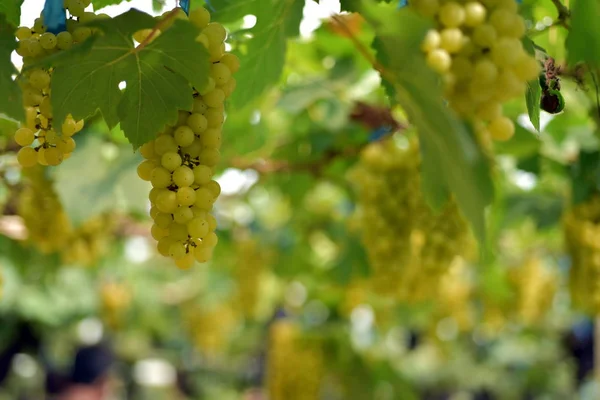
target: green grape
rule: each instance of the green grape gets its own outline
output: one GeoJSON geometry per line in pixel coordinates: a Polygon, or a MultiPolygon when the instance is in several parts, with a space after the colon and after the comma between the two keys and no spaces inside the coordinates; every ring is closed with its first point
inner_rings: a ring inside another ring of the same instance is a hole
{"type": "Polygon", "coordinates": [[[209,248],[215,248],[218,242],[218,236],[213,232],[209,232],[203,239],[203,245],[209,248]]]}
{"type": "Polygon", "coordinates": [[[219,129],[223,125],[224,119],[224,117],[223,112],[213,108],[209,108],[206,112],[205,115],[207,119],[208,124],[208,128],[215,128],[219,129]]]}
{"type": "Polygon", "coordinates": [[[211,179],[213,174],[211,168],[205,165],[199,165],[195,167],[194,167],[193,171],[194,177],[194,183],[200,185],[204,185],[210,182],[211,179]]]}
{"type": "MultiPolygon", "coordinates": [[[[187,132],[191,133],[192,141],[195,134],[200,134],[207,129],[208,122],[205,116],[199,113],[193,113],[188,117],[187,122],[187,127],[191,128],[190,131],[184,130],[187,134],[187,132]]],[[[187,128],[183,126],[179,128],[187,128]]],[[[191,142],[190,143],[185,146],[188,146],[191,142]]]]}
{"type": "Polygon", "coordinates": [[[210,128],[203,133],[200,137],[201,142],[202,146],[214,148],[219,148],[221,145],[221,130],[213,128],[210,128]]]}
{"type": "Polygon", "coordinates": [[[193,218],[193,213],[192,211],[189,207],[185,206],[184,207],[180,207],[174,212],[173,217],[174,221],[178,224],[185,224],[193,218]]]}
{"type": "Polygon", "coordinates": [[[176,193],[169,190],[165,190],[158,193],[156,198],[155,205],[161,212],[166,213],[170,213],[174,212],[177,208],[177,200],[176,193]]]}
{"type": "Polygon", "coordinates": [[[161,163],[162,167],[171,172],[175,170],[182,165],[182,159],[180,155],[176,152],[167,152],[162,155],[161,159],[161,163]]]}
{"type": "Polygon", "coordinates": [[[153,187],[158,188],[166,188],[171,185],[172,179],[171,172],[166,169],[162,167],[155,167],[151,173],[151,177],[150,181],[153,187]]]}
{"type": "Polygon", "coordinates": [[[15,35],[19,41],[26,40],[24,39],[28,39],[32,36],[32,32],[30,28],[26,27],[20,27],[16,29],[15,35]]]}
{"type": "Polygon", "coordinates": [[[19,128],[15,133],[14,138],[17,144],[18,144],[23,147],[31,145],[35,139],[35,134],[31,129],[25,128],[19,128]]]}
{"type": "Polygon", "coordinates": [[[72,35],[74,42],[82,42],[84,41],[92,35],[92,31],[91,28],[87,27],[78,27],[73,31],[72,35]]]}
{"type": "Polygon", "coordinates": [[[40,44],[44,49],[49,50],[51,50],[55,48],[57,44],[57,40],[56,36],[52,33],[48,32],[45,32],[39,39],[40,44]]]}
{"type": "Polygon", "coordinates": [[[217,181],[211,180],[206,186],[213,194],[213,195],[215,198],[219,196],[221,192],[221,188],[219,183],[217,181]]]}
{"type": "Polygon", "coordinates": [[[203,94],[203,99],[206,104],[210,107],[218,107],[223,103],[225,99],[225,96],[224,91],[218,88],[214,88],[214,89],[204,95],[203,94]]]}
{"type": "Polygon", "coordinates": [[[187,240],[188,238],[188,231],[187,226],[183,224],[173,223],[172,223],[169,228],[169,232],[170,236],[173,240],[182,241],[187,240]]]}
{"type": "Polygon", "coordinates": [[[455,28],[461,26],[465,21],[466,15],[465,11],[461,5],[452,1],[445,4],[440,8],[439,13],[439,19],[442,24],[443,25],[448,28],[455,28]]]}
{"type": "Polygon", "coordinates": [[[171,240],[168,236],[162,238],[158,240],[157,245],[157,251],[163,256],[168,257],[169,255],[169,251],[170,247],[173,242],[172,239],[171,240]]]}
{"type": "Polygon", "coordinates": [[[182,148],[181,150],[183,154],[187,155],[192,158],[196,158],[200,155],[202,148],[202,144],[200,139],[196,138],[190,145],[182,148]]]}
{"type": "Polygon", "coordinates": [[[53,113],[52,108],[51,101],[49,96],[45,96],[39,106],[39,108],[40,114],[49,119],[53,118],[53,113]]]}
{"type": "Polygon", "coordinates": [[[495,63],[487,58],[481,58],[474,64],[473,69],[473,80],[479,82],[489,84],[496,80],[498,76],[498,69],[495,63]]]}
{"type": "Polygon", "coordinates": [[[501,116],[491,121],[488,127],[488,130],[492,138],[499,141],[505,141],[509,139],[513,136],[515,132],[515,128],[513,123],[508,117],[501,116]]]}
{"type": "Polygon", "coordinates": [[[185,187],[180,187],[177,192],[177,200],[180,206],[190,206],[194,204],[196,200],[196,195],[195,190],[188,186],[183,186],[185,187]]]}
{"type": "Polygon", "coordinates": [[[204,164],[210,167],[213,167],[217,165],[220,159],[220,153],[218,149],[214,148],[206,148],[202,150],[200,154],[200,158],[204,164]]]}
{"type": "Polygon", "coordinates": [[[205,263],[209,261],[212,257],[213,249],[208,247],[196,247],[194,250],[194,257],[197,262],[201,263],[205,263]]]}
{"type": "Polygon", "coordinates": [[[481,24],[485,21],[487,12],[485,7],[481,3],[475,2],[469,2],[464,6],[465,12],[465,18],[464,25],[471,27],[475,27],[481,24]]]}
{"type": "Polygon", "coordinates": [[[207,219],[206,217],[209,226],[209,230],[210,232],[214,232],[216,230],[217,224],[216,218],[212,215],[211,214],[207,214],[207,219]]]}
{"type": "Polygon", "coordinates": [[[198,97],[194,99],[193,106],[193,110],[192,108],[193,113],[201,114],[204,115],[204,114],[208,109],[208,107],[201,97],[198,97]]]}
{"type": "Polygon", "coordinates": [[[169,256],[173,258],[178,259],[183,258],[186,254],[186,247],[184,243],[180,241],[176,241],[171,244],[169,248],[169,256]]]}
{"type": "Polygon", "coordinates": [[[441,42],[441,38],[439,32],[435,30],[429,30],[426,35],[424,39],[421,43],[421,48],[424,52],[428,52],[432,51],[436,49],[440,46],[441,42]]]}
{"type": "Polygon", "coordinates": [[[197,207],[205,210],[209,210],[212,208],[215,198],[211,190],[205,187],[201,187],[196,190],[196,200],[194,204],[197,207]]]}
{"type": "Polygon", "coordinates": [[[169,230],[167,229],[162,228],[155,224],[151,226],[151,234],[154,239],[158,241],[159,240],[169,235],[169,230]]]}
{"type": "Polygon", "coordinates": [[[46,32],[47,27],[44,25],[44,21],[42,17],[38,18],[37,17],[34,21],[34,25],[33,30],[35,33],[43,34],[42,33],[46,32]]]}
{"type": "Polygon", "coordinates": [[[437,49],[428,53],[426,60],[429,67],[436,71],[440,73],[444,73],[450,69],[452,61],[450,54],[446,51],[442,49],[437,49]]]}
{"type": "Polygon", "coordinates": [[[226,54],[225,54],[221,57],[220,62],[227,66],[231,74],[235,73],[239,70],[240,66],[240,62],[238,57],[233,54],[229,53],[228,53],[226,54]]]}
{"type": "Polygon", "coordinates": [[[186,166],[181,166],[174,170],[173,175],[173,181],[177,186],[182,187],[186,187],[191,185],[194,181],[194,175],[192,169],[186,166]]]}
{"type": "Polygon", "coordinates": [[[156,155],[154,145],[155,147],[155,141],[151,141],[146,143],[140,147],[140,154],[146,159],[153,159],[156,155]]]}
{"type": "Polygon", "coordinates": [[[187,111],[180,110],[179,112],[178,110],[178,120],[176,125],[178,126],[185,125],[190,113],[187,111]]]}
{"type": "Polygon", "coordinates": [[[217,85],[224,85],[231,77],[231,72],[225,64],[221,63],[211,64],[210,75],[215,81],[217,85]]]}
{"type": "Polygon", "coordinates": [[[224,27],[220,24],[215,22],[212,22],[207,25],[202,32],[202,33],[206,35],[211,43],[220,43],[225,41],[226,37],[226,31],[224,27]]]}
{"type": "Polygon", "coordinates": [[[173,219],[172,215],[168,213],[166,213],[160,212],[157,208],[158,212],[155,217],[153,217],[155,224],[164,229],[168,228],[171,223],[172,223],[173,219]]]}
{"type": "Polygon", "coordinates": [[[56,47],[60,49],[61,50],[67,50],[71,48],[73,44],[73,39],[71,33],[67,31],[59,32],[56,36],[56,47]]]}
{"type": "Polygon", "coordinates": [[[151,181],[152,173],[152,171],[158,166],[153,161],[147,160],[145,160],[137,166],[137,173],[140,178],[145,181],[151,181]]]}
{"type": "MultiPolygon", "coordinates": [[[[180,126],[175,130],[174,135],[174,139],[178,146],[185,147],[190,146],[193,142],[195,138],[194,131],[187,126],[180,126]]],[[[192,114],[190,117],[194,115],[199,115],[197,114],[192,114]]],[[[189,117],[188,120],[189,122],[189,117]]]]}
{"type": "Polygon", "coordinates": [[[495,30],[492,25],[486,24],[481,24],[474,29],[472,37],[474,43],[479,46],[483,48],[490,48],[494,44],[497,39],[497,34],[495,30]]]}
{"type": "Polygon", "coordinates": [[[81,17],[85,14],[85,10],[86,6],[84,1],[80,0],[66,0],[66,7],[71,15],[75,16],[76,17],[81,17]]]}
{"type": "Polygon", "coordinates": [[[208,222],[204,219],[200,217],[197,217],[190,220],[187,224],[187,228],[189,233],[191,237],[198,238],[204,238],[209,232],[209,227],[208,222]]]}
{"type": "Polygon", "coordinates": [[[20,165],[25,168],[33,167],[37,164],[38,158],[37,153],[34,148],[28,147],[22,147],[17,153],[17,160],[20,165]]]}
{"type": "Polygon", "coordinates": [[[50,147],[50,148],[45,149],[45,155],[44,153],[45,160],[48,165],[53,166],[59,165],[62,161],[64,156],[62,153],[58,148],[54,147],[50,147]]]}
{"type": "Polygon", "coordinates": [[[155,139],[154,145],[154,150],[157,155],[161,156],[168,152],[178,152],[178,147],[173,137],[169,135],[163,135],[155,139]]]}
{"type": "Polygon", "coordinates": [[[192,252],[185,254],[183,257],[175,259],[175,263],[178,268],[184,270],[188,269],[192,267],[195,261],[194,254],[192,252]]]}
{"type": "Polygon", "coordinates": [[[209,77],[207,83],[203,88],[197,90],[203,96],[216,88],[216,83],[212,77],[209,77]]]}
{"type": "Polygon", "coordinates": [[[189,19],[196,27],[200,29],[204,29],[210,22],[210,13],[206,9],[201,7],[190,11],[189,15],[189,19]]]}

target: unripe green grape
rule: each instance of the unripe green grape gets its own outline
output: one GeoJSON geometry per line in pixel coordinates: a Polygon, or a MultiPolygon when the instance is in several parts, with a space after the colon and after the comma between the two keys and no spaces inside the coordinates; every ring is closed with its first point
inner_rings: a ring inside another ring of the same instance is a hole
{"type": "Polygon", "coordinates": [[[472,34],[472,39],[475,44],[483,48],[489,48],[493,46],[497,39],[497,34],[495,30],[491,25],[486,23],[487,24],[482,24],[476,27],[475,28],[472,34]]]}
{"type": "Polygon", "coordinates": [[[523,52],[523,53],[516,63],[515,63],[513,71],[518,78],[523,81],[528,81],[536,79],[539,75],[540,71],[540,65],[534,57],[527,54],[523,52]]]}
{"type": "Polygon", "coordinates": [[[505,101],[509,100],[514,97],[520,95],[524,93],[525,86],[525,82],[519,80],[517,76],[510,70],[504,69],[500,74],[498,78],[495,83],[495,97],[500,101],[505,101]]]}
{"type": "Polygon", "coordinates": [[[203,245],[209,248],[215,248],[218,242],[218,237],[214,232],[210,232],[204,239],[203,237],[203,245]]]}
{"type": "Polygon", "coordinates": [[[431,29],[426,33],[425,37],[421,43],[421,49],[425,52],[429,52],[439,47],[441,42],[441,38],[439,33],[437,30],[431,29]]]}
{"type": "MultiPolygon", "coordinates": [[[[149,211],[149,214],[152,219],[155,220],[158,215],[161,214],[157,207],[153,206],[152,205],[149,211]]],[[[166,227],[169,225],[165,226],[166,227]]]]}
{"type": "Polygon", "coordinates": [[[187,223],[187,228],[190,236],[194,238],[204,238],[209,232],[209,226],[206,220],[200,217],[196,217],[191,220],[187,223]]]}
{"type": "Polygon", "coordinates": [[[464,25],[471,27],[475,27],[481,24],[485,21],[487,12],[485,7],[481,3],[477,2],[469,2],[464,6],[465,12],[465,18],[464,25]]]}
{"type": "Polygon", "coordinates": [[[509,139],[513,136],[515,132],[515,128],[513,122],[509,118],[502,116],[491,121],[487,128],[492,138],[499,141],[505,141],[509,139]]]}
{"type": "Polygon", "coordinates": [[[40,56],[43,50],[41,46],[41,45],[37,39],[32,38],[32,39],[27,40],[26,44],[30,57],[35,57],[40,56]]]}
{"type": "Polygon", "coordinates": [[[509,35],[511,31],[515,28],[518,23],[519,16],[505,9],[497,9],[492,12],[490,16],[489,21],[499,35],[504,36],[509,35]]]}
{"type": "MultiPolygon", "coordinates": [[[[175,130],[174,134],[174,138],[177,145],[182,147],[186,147],[192,144],[195,138],[194,132],[187,126],[180,126],[175,130]]],[[[192,114],[191,116],[196,114],[192,114]]],[[[188,120],[189,122],[189,117],[188,120]]]]}
{"type": "Polygon", "coordinates": [[[48,88],[50,84],[50,76],[47,72],[42,69],[36,69],[30,72],[29,79],[29,84],[33,87],[37,89],[42,90],[48,88]]]}
{"type": "Polygon", "coordinates": [[[217,165],[220,159],[220,152],[218,149],[214,148],[204,148],[201,152],[199,157],[202,163],[210,167],[213,167],[217,165]]]}
{"type": "Polygon", "coordinates": [[[446,51],[441,49],[437,49],[428,53],[426,59],[427,65],[435,71],[439,73],[445,73],[450,69],[452,61],[450,54],[446,51]]]}
{"type": "Polygon", "coordinates": [[[192,210],[194,217],[200,217],[204,219],[207,219],[210,214],[209,215],[208,211],[195,206],[190,207],[191,211],[192,210]]]}
{"type": "Polygon", "coordinates": [[[206,220],[207,220],[210,232],[214,232],[216,230],[217,226],[217,222],[216,218],[212,215],[211,214],[207,214],[206,220]]]}
{"type": "Polygon", "coordinates": [[[48,130],[45,135],[46,141],[48,144],[55,145],[60,141],[60,138],[57,133],[53,130],[48,130]]]}
{"type": "Polygon", "coordinates": [[[151,141],[146,143],[140,147],[140,154],[146,159],[151,159],[156,157],[156,155],[154,149],[154,141],[151,141]]]}
{"type": "Polygon", "coordinates": [[[85,12],[84,15],[79,18],[79,22],[83,24],[85,24],[94,20],[97,19],[97,15],[92,12],[85,12]]]}
{"type": "Polygon", "coordinates": [[[161,166],[167,170],[168,171],[172,172],[176,169],[182,165],[182,159],[180,155],[176,152],[167,152],[162,155],[161,160],[161,166]]]}
{"type": "MultiPolygon", "coordinates": [[[[203,132],[207,129],[208,122],[205,116],[199,113],[193,113],[188,117],[187,122],[187,127],[189,127],[192,139],[193,141],[194,134],[199,134],[203,132]]],[[[183,126],[179,128],[187,128],[183,126]]],[[[191,142],[185,146],[191,144],[191,142]]]]}
{"type": "Polygon", "coordinates": [[[74,19],[67,19],[66,24],[67,31],[71,33],[72,32],[80,25],[78,21],[74,19]]]}
{"type": "Polygon", "coordinates": [[[222,139],[221,130],[212,128],[207,130],[202,135],[201,133],[200,139],[202,146],[206,147],[215,148],[220,148],[222,139]]]}
{"type": "Polygon", "coordinates": [[[211,43],[220,43],[225,41],[226,37],[226,31],[224,27],[220,24],[215,22],[211,22],[203,29],[202,33],[206,35],[211,43]]]}
{"type": "Polygon", "coordinates": [[[57,146],[65,155],[73,152],[76,146],[76,143],[73,138],[69,137],[65,137],[58,141],[57,146]]]}
{"type": "Polygon", "coordinates": [[[219,183],[217,181],[211,180],[206,186],[213,194],[213,195],[215,199],[220,195],[221,191],[221,187],[219,183]]]}
{"type": "Polygon", "coordinates": [[[36,18],[34,21],[34,26],[33,30],[37,33],[41,34],[45,32],[46,32],[47,27],[44,24],[43,16],[39,18],[36,18]]]}
{"type": "Polygon", "coordinates": [[[235,55],[231,53],[226,53],[221,57],[220,62],[226,65],[232,74],[236,73],[239,69],[240,67],[240,63],[239,58],[235,55]]]}
{"type": "Polygon", "coordinates": [[[165,213],[161,212],[156,208],[158,212],[154,218],[153,216],[154,223],[160,227],[166,229],[170,226],[173,221],[173,216],[169,213],[165,213]]]}
{"type": "Polygon", "coordinates": [[[451,72],[459,79],[471,79],[473,72],[473,65],[469,59],[465,57],[461,56],[457,56],[452,59],[451,72]]]}
{"type": "Polygon", "coordinates": [[[213,173],[211,168],[205,165],[199,165],[195,167],[194,167],[193,171],[194,177],[194,183],[200,185],[204,185],[210,182],[212,177],[213,173]]]}
{"type": "Polygon", "coordinates": [[[17,153],[17,160],[20,165],[25,168],[33,167],[37,164],[38,160],[37,152],[33,148],[29,147],[22,147],[17,153]]]}
{"type": "Polygon", "coordinates": [[[31,145],[35,139],[35,134],[31,129],[25,128],[19,128],[15,133],[14,138],[17,144],[18,144],[23,147],[31,145]]]}
{"type": "Polygon", "coordinates": [[[214,203],[215,199],[213,193],[207,187],[201,187],[196,190],[196,200],[194,204],[197,207],[204,210],[210,210],[214,203]]]}
{"type": "Polygon", "coordinates": [[[170,247],[173,242],[173,240],[168,237],[165,237],[158,240],[157,245],[157,251],[163,256],[168,257],[169,255],[169,251],[170,247]]]}
{"type": "Polygon", "coordinates": [[[45,96],[39,106],[39,110],[40,114],[49,119],[53,118],[53,113],[52,108],[51,101],[49,96],[45,96]]]}
{"type": "Polygon", "coordinates": [[[219,107],[225,100],[225,96],[224,91],[218,88],[216,88],[211,91],[203,95],[203,99],[206,104],[210,107],[219,107]]]}
{"type": "Polygon", "coordinates": [[[67,0],[67,8],[70,14],[76,17],[80,17],[84,15],[85,13],[85,9],[86,7],[84,2],[80,0],[67,0]]]}
{"type": "Polygon", "coordinates": [[[192,169],[186,166],[181,166],[174,170],[173,175],[173,182],[179,187],[186,187],[191,185],[194,181],[194,175],[192,169]]]}
{"type": "Polygon", "coordinates": [[[195,39],[195,41],[201,44],[206,48],[208,49],[210,45],[210,43],[209,39],[205,34],[201,33],[195,39]]]}
{"type": "Polygon", "coordinates": [[[439,0],[416,0],[414,3],[415,8],[417,9],[419,13],[427,17],[432,17],[438,12],[439,8],[439,0]]]}
{"type": "Polygon", "coordinates": [[[163,167],[155,167],[151,173],[151,177],[150,181],[153,187],[158,188],[166,188],[171,185],[172,181],[171,172],[163,167]]]}
{"type": "Polygon", "coordinates": [[[477,107],[476,113],[477,117],[485,121],[489,121],[498,118],[502,116],[502,106],[499,102],[493,101],[489,101],[481,104],[477,107]]]}
{"type": "Polygon", "coordinates": [[[156,203],[156,201],[158,197],[159,194],[163,192],[170,191],[167,189],[152,188],[149,193],[149,199],[152,204],[156,203]]]}
{"type": "Polygon", "coordinates": [[[37,152],[37,156],[38,160],[37,160],[40,165],[47,166],[49,165],[45,157],[46,149],[47,148],[41,147],[40,147],[37,152]]]}
{"type": "Polygon", "coordinates": [[[171,244],[169,248],[169,256],[176,259],[183,258],[186,254],[186,249],[185,244],[181,241],[176,241],[171,244]]]}
{"type": "Polygon", "coordinates": [[[187,226],[183,224],[173,223],[172,223],[169,228],[169,236],[174,240],[183,241],[188,239],[188,231],[187,226]]]}
{"type": "Polygon", "coordinates": [[[57,34],[56,37],[57,42],[56,46],[61,50],[67,50],[71,48],[73,44],[73,39],[71,33],[67,31],[64,31],[57,34]]]}
{"type": "Polygon", "coordinates": [[[197,97],[194,99],[193,106],[193,110],[192,108],[193,113],[196,113],[204,115],[204,114],[208,109],[208,107],[201,97],[197,97]]]}
{"type": "Polygon", "coordinates": [[[498,76],[498,69],[494,63],[490,60],[486,58],[482,58],[477,61],[474,65],[473,74],[473,80],[483,83],[489,83],[494,81],[498,76]]]}
{"type": "Polygon", "coordinates": [[[77,131],[77,123],[71,118],[66,118],[62,125],[62,131],[63,135],[65,135],[69,137],[74,135],[77,131]]]}
{"type": "Polygon", "coordinates": [[[176,223],[179,224],[185,224],[193,218],[193,214],[192,210],[188,207],[179,207],[173,214],[173,218],[176,223]]]}
{"type": "Polygon", "coordinates": [[[15,35],[19,41],[26,40],[24,39],[28,39],[32,36],[32,32],[30,28],[26,27],[20,27],[16,29],[15,35]]]}
{"type": "Polygon", "coordinates": [[[189,252],[182,257],[180,258],[176,258],[175,261],[176,266],[180,269],[185,270],[190,268],[194,265],[195,259],[194,254],[193,252],[189,252]]]}
{"type": "Polygon", "coordinates": [[[74,41],[77,42],[82,42],[84,41],[92,35],[92,30],[88,27],[78,27],[73,31],[72,36],[74,41]]]}
{"type": "Polygon", "coordinates": [[[200,29],[204,29],[210,22],[210,14],[204,7],[200,7],[190,11],[189,18],[190,22],[200,29]]]}
{"type": "Polygon", "coordinates": [[[42,102],[44,97],[41,91],[30,86],[29,86],[25,88],[24,88],[22,94],[23,92],[23,100],[26,106],[38,106],[42,102]]]}
{"type": "Polygon", "coordinates": [[[169,190],[165,190],[158,193],[155,203],[157,208],[164,213],[170,213],[174,212],[177,208],[177,202],[176,193],[169,190]]]}
{"type": "Polygon", "coordinates": [[[445,50],[449,53],[457,53],[461,48],[463,44],[463,39],[464,37],[461,30],[457,28],[448,28],[440,31],[440,48],[445,50]]]}
{"type": "Polygon", "coordinates": [[[521,42],[517,39],[514,38],[502,37],[492,46],[491,56],[492,60],[499,66],[510,66],[515,65],[522,56],[524,52],[521,42]]]}
{"type": "MultiPolygon", "coordinates": [[[[183,206],[188,207],[194,204],[196,199],[196,195],[195,190],[188,186],[183,186],[185,187],[180,187],[177,192],[177,200],[179,204],[179,205],[183,206]]],[[[190,213],[192,212],[190,209],[190,213]]]]}
{"type": "Polygon", "coordinates": [[[202,147],[201,141],[199,138],[195,138],[191,145],[185,147],[181,149],[182,153],[187,155],[192,158],[197,158],[200,154],[202,147]]]}
{"type": "Polygon", "coordinates": [[[169,230],[167,229],[162,228],[155,224],[153,224],[151,228],[151,236],[157,241],[169,235],[169,230]]]}
{"type": "Polygon", "coordinates": [[[224,121],[224,116],[222,112],[214,108],[210,108],[206,111],[205,115],[207,119],[208,124],[208,128],[219,128],[223,125],[224,121]]]}
{"type": "Polygon", "coordinates": [[[221,63],[216,63],[211,65],[210,69],[210,73],[211,77],[215,80],[216,85],[224,85],[231,77],[231,72],[227,66],[221,63]]]}
{"type": "Polygon", "coordinates": [[[152,161],[148,160],[145,160],[137,166],[137,173],[140,178],[145,181],[150,181],[152,176],[152,172],[158,165],[152,161]]]}
{"type": "Polygon", "coordinates": [[[439,11],[438,17],[440,21],[445,27],[449,28],[453,28],[461,26],[465,20],[465,11],[461,5],[452,1],[450,1],[442,6],[439,11]]]}
{"type": "Polygon", "coordinates": [[[164,135],[156,138],[154,145],[154,149],[156,154],[160,156],[168,152],[178,152],[178,147],[173,137],[169,135],[164,135]]]}
{"type": "Polygon", "coordinates": [[[219,44],[215,43],[211,43],[208,48],[209,54],[209,60],[211,63],[218,62],[221,58],[223,55],[225,51],[224,43],[219,44]]]}
{"type": "Polygon", "coordinates": [[[49,50],[53,49],[57,46],[57,41],[56,37],[53,33],[47,32],[46,31],[39,39],[40,44],[44,49],[49,50]]]}
{"type": "Polygon", "coordinates": [[[220,89],[223,90],[224,94],[225,94],[226,98],[230,97],[237,85],[237,83],[236,79],[232,77],[229,80],[225,85],[219,86],[220,89]]]}
{"type": "Polygon", "coordinates": [[[54,166],[59,165],[63,160],[63,155],[61,151],[55,147],[50,147],[46,149],[44,156],[45,156],[45,161],[49,164],[47,165],[54,166]]]}
{"type": "Polygon", "coordinates": [[[209,77],[205,86],[201,88],[196,88],[199,94],[203,96],[207,93],[211,92],[216,86],[216,84],[213,78],[211,77],[209,77]]]}

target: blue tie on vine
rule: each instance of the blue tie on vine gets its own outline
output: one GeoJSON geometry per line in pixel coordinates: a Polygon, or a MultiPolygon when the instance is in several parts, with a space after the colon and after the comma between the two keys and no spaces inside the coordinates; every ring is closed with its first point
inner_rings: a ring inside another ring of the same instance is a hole
{"type": "Polygon", "coordinates": [[[179,6],[183,9],[187,16],[188,15],[189,15],[190,4],[190,0],[180,0],[179,2],[179,6]]]}
{"type": "Polygon", "coordinates": [[[56,34],[66,30],[66,11],[63,5],[63,0],[46,0],[43,10],[44,25],[47,27],[47,31],[56,34]]]}

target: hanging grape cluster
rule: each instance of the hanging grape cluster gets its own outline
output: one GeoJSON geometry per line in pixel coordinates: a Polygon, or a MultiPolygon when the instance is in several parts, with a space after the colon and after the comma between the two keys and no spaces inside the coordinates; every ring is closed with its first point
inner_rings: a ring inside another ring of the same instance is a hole
{"type": "Polygon", "coordinates": [[[314,343],[304,340],[299,326],[295,322],[284,320],[278,320],[271,325],[269,335],[269,344],[267,356],[267,386],[270,400],[313,400],[319,398],[321,383],[324,372],[324,365],[323,352],[318,343],[314,343]]]}
{"type": "Polygon", "coordinates": [[[192,112],[181,110],[176,125],[168,127],[159,133],[158,137],[142,146],[141,153],[146,160],[138,166],[138,175],[143,179],[151,182],[153,188],[149,195],[152,206],[150,213],[154,221],[151,233],[157,241],[158,252],[164,256],[172,257],[180,268],[190,268],[195,261],[203,263],[211,259],[213,250],[217,243],[216,219],[209,213],[221,190],[219,184],[212,179],[220,157],[221,131],[224,120],[224,100],[231,95],[236,83],[232,76],[239,68],[239,61],[235,55],[225,53],[224,41],[227,33],[221,24],[210,21],[210,14],[205,8],[199,8],[190,13],[189,20],[202,31],[196,40],[207,47],[211,61],[209,83],[205,88],[195,89],[192,112]]]}
{"type": "Polygon", "coordinates": [[[261,286],[265,277],[266,268],[269,262],[269,253],[263,248],[258,240],[250,237],[236,241],[235,250],[236,260],[234,264],[234,270],[232,274],[236,284],[236,306],[245,318],[254,319],[257,315],[257,310],[261,296],[261,286]]]}
{"type": "Polygon", "coordinates": [[[76,146],[73,136],[83,128],[84,120],[76,121],[69,115],[63,123],[59,133],[53,123],[53,114],[51,102],[51,82],[53,67],[40,67],[26,68],[41,59],[57,52],[70,49],[75,44],[85,40],[93,33],[91,28],[80,25],[97,18],[108,18],[105,14],[98,15],[83,10],[90,4],[90,0],[65,0],[65,6],[70,16],[67,20],[66,25],[67,30],[56,34],[46,31],[46,27],[42,16],[36,19],[32,28],[26,27],[19,27],[16,32],[18,43],[17,53],[23,58],[23,73],[19,80],[23,95],[23,103],[26,114],[26,123],[15,132],[14,138],[18,145],[22,147],[17,154],[17,161],[24,167],[32,167],[37,164],[56,166],[71,155],[76,146]]]}
{"type": "Polygon", "coordinates": [[[415,141],[402,148],[390,139],[379,143],[373,143],[363,150],[358,164],[348,175],[358,192],[357,211],[354,217],[369,257],[376,292],[399,296],[402,300],[413,301],[428,299],[436,293],[440,277],[444,274],[456,256],[465,254],[470,247],[471,237],[466,223],[460,214],[455,202],[451,201],[436,215],[427,205],[422,195],[421,188],[419,147],[415,141]]]}
{"type": "Polygon", "coordinates": [[[206,356],[214,356],[224,351],[229,341],[231,335],[237,325],[239,320],[235,311],[228,302],[224,302],[211,306],[195,304],[185,304],[182,310],[184,324],[196,348],[206,356]]]}
{"type": "Polygon", "coordinates": [[[570,282],[571,295],[575,306],[597,316],[600,312],[600,196],[594,196],[589,200],[572,208],[567,213],[564,220],[565,238],[568,251],[571,255],[570,282]]]}
{"type": "Polygon", "coordinates": [[[22,217],[28,233],[28,241],[43,253],[59,253],[64,263],[70,264],[91,265],[106,252],[110,245],[110,233],[113,227],[113,221],[107,216],[101,215],[90,218],[77,228],[73,227],[53,187],[53,183],[45,174],[42,168],[29,168],[24,171],[24,186],[19,195],[17,207],[18,214],[22,217]]]}
{"type": "Polygon", "coordinates": [[[101,285],[99,292],[101,309],[100,313],[105,323],[113,330],[119,329],[125,321],[126,313],[130,306],[132,298],[132,294],[130,288],[121,283],[113,282],[106,282],[101,285]]]}
{"type": "Polygon", "coordinates": [[[446,97],[451,107],[461,116],[473,122],[478,131],[485,136],[498,140],[508,140],[514,133],[515,129],[511,120],[503,115],[502,104],[507,101],[523,95],[527,82],[538,77],[540,66],[533,56],[529,55],[524,49],[521,41],[526,31],[525,22],[518,12],[518,4],[513,0],[449,1],[445,0],[410,0],[410,6],[422,15],[435,19],[436,28],[428,32],[422,44],[422,48],[426,55],[427,64],[434,70],[443,75],[446,97]]]}

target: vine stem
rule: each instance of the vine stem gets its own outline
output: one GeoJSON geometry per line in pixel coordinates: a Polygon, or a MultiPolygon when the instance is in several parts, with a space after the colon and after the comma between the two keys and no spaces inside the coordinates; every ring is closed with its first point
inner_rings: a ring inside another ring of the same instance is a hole
{"type": "Polygon", "coordinates": [[[172,19],[175,18],[180,9],[176,7],[167,13],[152,29],[148,36],[136,47],[131,51],[132,54],[136,54],[145,48],[154,38],[163,26],[167,23],[172,19]]]}

